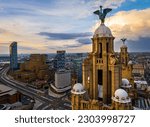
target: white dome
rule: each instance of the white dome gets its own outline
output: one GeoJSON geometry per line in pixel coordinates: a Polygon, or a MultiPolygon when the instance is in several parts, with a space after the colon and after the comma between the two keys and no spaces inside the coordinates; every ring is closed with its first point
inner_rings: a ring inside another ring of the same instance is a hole
{"type": "Polygon", "coordinates": [[[128,96],[128,94],[125,90],[121,89],[117,89],[115,92],[115,97],[119,97],[120,99],[123,98],[127,98],[128,96]]]}
{"type": "Polygon", "coordinates": [[[134,63],[130,60],[128,63],[128,65],[132,65],[134,63]]]}
{"type": "Polygon", "coordinates": [[[128,47],[124,44],[120,47],[122,48],[126,48],[128,47]]]}
{"type": "Polygon", "coordinates": [[[126,88],[130,88],[131,86],[128,80],[128,79],[123,78],[122,81],[122,86],[120,87],[126,88]]]}
{"type": "Polygon", "coordinates": [[[115,96],[111,98],[116,102],[123,103],[127,103],[131,102],[131,100],[128,96],[128,94],[125,90],[121,89],[117,89],[115,92],[115,96]]]}
{"type": "Polygon", "coordinates": [[[96,30],[94,34],[94,36],[95,36],[98,37],[96,36],[101,37],[112,37],[112,34],[110,29],[103,24],[101,24],[96,30]]]}
{"type": "Polygon", "coordinates": [[[83,85],[79,83],[78,83],[74,85],[72,91],[71,89],[71,93],[76,94],[83,94],[87,91],[85,91],[83,85]]]}

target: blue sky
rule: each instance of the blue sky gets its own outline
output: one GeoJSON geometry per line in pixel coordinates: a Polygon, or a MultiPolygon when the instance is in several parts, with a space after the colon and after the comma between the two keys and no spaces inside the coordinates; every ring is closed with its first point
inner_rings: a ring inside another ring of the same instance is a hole
{"type": "Polygon", "coordinates": [[[52,53],[57,51],[55,50],[63,49],[69,52],[91,52],[91,41],[90,39],[92,36],[99,23],[98,17],[92,14],[92,12],[98,9],[100,4],[101,6],[113,8],[112,12],[107,15],[106,24],[111,30],[116,39],[115,40],[115,51],[119,51],[119,48],[122,44],[120,40],[123,36],[124,37],[128,38],[127,44],[129,48],[129,51],[149,51],[150,47],[149,38],[150,40],[150,0],[0,0],[0,39],[0,54],[5,54],[9,53],[9,46],[12,41],[18,41],[18,53],[52,53]]]}

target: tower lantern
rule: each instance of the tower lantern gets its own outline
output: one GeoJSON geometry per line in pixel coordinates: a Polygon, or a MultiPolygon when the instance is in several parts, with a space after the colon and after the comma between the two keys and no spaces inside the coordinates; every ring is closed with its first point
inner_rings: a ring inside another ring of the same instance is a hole
{"type": "Polygon", "coordinates": [[[127,39],[126,38],[122,38],[121,40],[123,43],[123,44],[120,49],[120,61],[122,65],[123,63],[123,66],[127,66],[128,64],[129,58],[128,53],[127,49],[128,51],[128,49],[125,43],[127,39]]]}

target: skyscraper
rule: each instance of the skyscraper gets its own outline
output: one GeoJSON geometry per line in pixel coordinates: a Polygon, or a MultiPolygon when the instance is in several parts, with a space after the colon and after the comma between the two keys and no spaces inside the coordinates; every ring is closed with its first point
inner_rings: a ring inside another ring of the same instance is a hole
{"type": "Polygon", "coordinates": [[[57,55],[55,56],[54,63],[54,67],[56,70],[65,69],[65,50],[59,50],[58,52],[57,50],[57,55]]]}
{"type": "Polygon", "coordinates": [[[11,70],[14,70],[18,68],[18,64],[17,51],[17,42],[12,42],[10,46],[10,66],[11,70]]]}

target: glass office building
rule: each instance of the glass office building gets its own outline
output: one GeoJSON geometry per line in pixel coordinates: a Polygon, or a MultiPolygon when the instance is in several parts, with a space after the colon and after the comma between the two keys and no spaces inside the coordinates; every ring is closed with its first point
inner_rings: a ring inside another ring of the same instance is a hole
{"type": "Polygon", "coordinates": [[[17,50],[17,42],[12,42],[10,46],[10,69],[13,70],[17,69],[18,67],[18,63],[17,50]]]}

